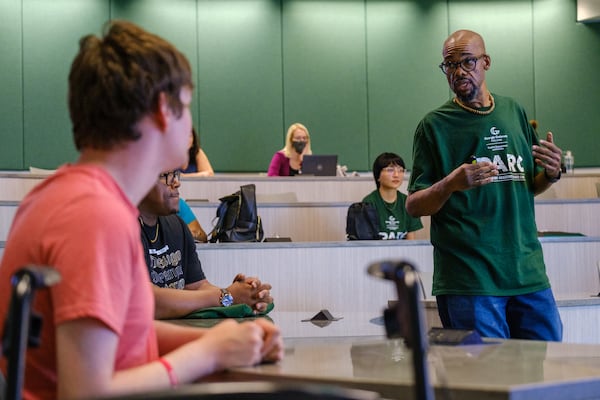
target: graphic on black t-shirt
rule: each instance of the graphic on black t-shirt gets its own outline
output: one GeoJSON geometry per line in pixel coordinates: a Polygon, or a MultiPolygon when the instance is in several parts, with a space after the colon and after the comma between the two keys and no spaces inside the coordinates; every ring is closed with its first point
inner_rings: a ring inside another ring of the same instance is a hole
{"type": "Polygon", "coordinates": [[[187,225],[177,215],[159,216],[158,221],[159,226],[155,240],[150,240],[142,229],[141,236],[150,278],[153,284],[159,287],[167,288],[184,289],[188,285],[206,279],[196,252],[196,245],[187,225]]]}
{"type": "Polygon", "coordinates": [[[182,262],[182,255],[180,250],[169,251],[169,246],[166,245],[160,249],[148,249],[150,257],[150,274],[152,282],[157,286],[164,287],[183,289],[185,285],[184,275],[181,260],[182,262]]]}

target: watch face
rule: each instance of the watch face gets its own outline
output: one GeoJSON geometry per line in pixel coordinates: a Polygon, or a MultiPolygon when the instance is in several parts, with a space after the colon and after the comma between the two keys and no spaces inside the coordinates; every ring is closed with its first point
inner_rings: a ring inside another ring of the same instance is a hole
{"type": "Polygon", "coordinates": [[[233,303],[233,298],[231,294],[227,293],[223,294],[221,301],[222,306],[227,307],[231,306],[233,303]]]}

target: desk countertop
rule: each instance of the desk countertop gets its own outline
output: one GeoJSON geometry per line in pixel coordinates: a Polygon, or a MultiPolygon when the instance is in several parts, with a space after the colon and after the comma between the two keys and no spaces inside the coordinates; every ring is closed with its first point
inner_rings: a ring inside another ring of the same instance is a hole
{"type": "MultiPolygon", "coordinates": [[[[432,346],[428,356],[429,373],[438,399],[542,399],[546,400],[563,399],[571,400],[600,398],[600,346],[513,340],[508,340],[480,345],[458,346],[432,346]]],[[[378,392],[385,398],[413,398],[413,386],[411,354],[401,340],[390,340],[383,338],[370,338],[333,337],[329,338],[295,338],[286,340],[286,357],[281,363],[233,370],[224,375],[230,380],[267,380],[292,382],[296,381],[332,384],[378,392]]]]}
{"type": "MultiPolygon", "coordinates": [[[[273,311],[269,316],[282,330],[285,346],[285,357],[282,362],[232,370],[210,379],[220,381],[263,381],[329,384],[378,392],[386,399],[413,399],[412,353],[400,339],[386,339],[381,314],[358,312],[332,316],[344,318],[326,323],[301,322],[314,316],[306,313],[273,311]]],[[[430,346],[427,367],[438,399],[494,399],[513,400],[518,399],[571,400],[600,398],[600,345],[592,345],[516,340],[486,340],[486,344],[459,346],[430,346]]],[[[205,326],[211,321],[181,320],[175,322],[189,325],[205,326]]]]}

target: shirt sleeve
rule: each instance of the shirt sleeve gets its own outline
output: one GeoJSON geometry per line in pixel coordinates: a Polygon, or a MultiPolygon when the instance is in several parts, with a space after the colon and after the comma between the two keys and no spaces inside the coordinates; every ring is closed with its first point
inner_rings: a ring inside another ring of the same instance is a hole
{"type": "MultiPolygon", "coordinates": [[[[273,156],[268,169],[267,176],[285,176],[286,174],[285,167],[286,157],[281,151],[277,151],[273,156]]],[[[287,172],[289,174],[289,168],[287,172]]]]}
{"type": "Polygon", "coordinates": [[[193,212],[185,200],[180,197],[179,200],[179,210],[177,214],[185,223],[186,225],[192,222],[192,221],[196,220],[196,218],[193,212]]]}
{"type": "Polygon", "coordinates": [[[413,166],[410,177],[408,187],[408,192],[413,192],[428,188],[429,187],[439,180],[439,178],[435,176],[431,160],[437,160],[436,156],[426,134],[426,123],[422,120],[418,126],[415,133],[413,145],[413,166]]]}

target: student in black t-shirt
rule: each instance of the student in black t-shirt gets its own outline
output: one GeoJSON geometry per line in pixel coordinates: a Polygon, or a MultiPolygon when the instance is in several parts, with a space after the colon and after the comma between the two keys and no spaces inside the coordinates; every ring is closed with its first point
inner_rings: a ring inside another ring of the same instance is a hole
{"type": "Polygon", "coordinates": [[[179,198],[178,189],[180,185],[179,179],[180,173],[176,170],[161,175],[155,185],[138,206],[140,212],[141,238],[155,297],[155,315],[157,319],[179,318],[199,309],[236,304],[248,304],[256,312],[263,312],[273,300],[270,294],[271,285],[260,281],[259,279],[238,274],[227,288],[220,288],[211,284],[204,275],[196,250],[195,242],[187,225],[175,214],[178,210],[179,198]]]}

